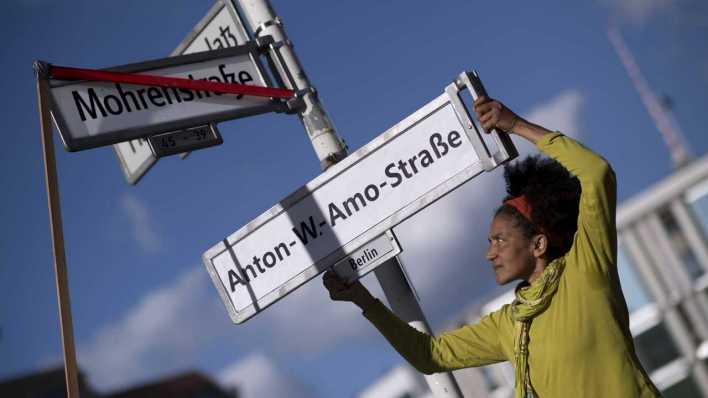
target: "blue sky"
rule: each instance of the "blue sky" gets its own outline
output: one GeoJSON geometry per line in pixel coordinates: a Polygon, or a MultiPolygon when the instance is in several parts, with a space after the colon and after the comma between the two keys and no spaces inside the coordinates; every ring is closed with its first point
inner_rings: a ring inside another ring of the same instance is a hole
{"type": "MultiPolygon", "coordinates": [[[[306,397],[352,396],[401,360],[351,304],[331,303],[317,278],[245,324],[232,325],[200,261],[200,254],[321,172],[316,157],[296,117],[272,114],[220,123],[224,145],[196,152],[184,160],[174,157],[161,160],[136,187],[126,184],[110,147],[70,153],[56,146],[78,361],[91,383],[104,392],[194,368],[226,383],[241,383],[248,396],[276,395],[279,387],[306,397]]],[[[593,2],[540,1],[531,3],[450,1],[308,2],[273,1],[308,74],[342,136],[353,151],[433,98],[464,69],[478,69],[490,93],[529,119],[574,136],[605,156],[617,171],[621,201],[672,172],[671,161],[665,146],[604,33],[609,19],[614,16],[628,45],[655,91],[672,99],[677,120],[694,155],[707,152],[708,96],[708,6],[699,1],[638,0],[626,1],[597,0],[593,2]]],[[[170,53],[213,3],[209,1],[79,1],[9,0],[0,5],[4,43],[2,50],[4,143],[0,148],[2,194],[0,241],[0,359],[0,379],[60,364],[61,350],[32,63],[37,58],[61,65],[97,68],[163,57],[170,53]]],[[[475,179],[395,229],[404,250],[403,257],[433,328],[440,332],[464,311],[495,292],[492,274],[482,255],[489,217],[504,188],[498,172],[475,179]]],[[[374,277],[367,277],[364,282],[378,292],[374,277]]]]}

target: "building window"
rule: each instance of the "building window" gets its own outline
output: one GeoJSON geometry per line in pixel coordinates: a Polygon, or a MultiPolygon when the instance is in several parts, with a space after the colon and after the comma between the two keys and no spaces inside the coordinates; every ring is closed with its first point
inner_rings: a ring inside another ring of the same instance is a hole
{"type": "Polygon", "coordinates": [[[696,220],[702,229],[704,237],[708,237],[708,179],[686,191],[686,199],[694,214],[696,220]]]}
{"type": "MultiPolygon", "coordinates": [[[[676,219],[671,212],[665,209],[659,213],[659,217],[670,241],[672,247],[678,255],[683,267],[691,278],[699,278],[704,272],[690,246],[676,219]]],[[[708,209],[708,201],[705,205],[708,209]]]]}
{"type": "Polygon", "coordinates": [[[623,292],[630,314],[651,303],[652,299],[642,281],[641,277],[637,274],[636,267],[621,245],[618,249],[618,271],[623,292]]]}
{"type": "Polygon", "coordinates": [[[671,386],[662,391],[663,396],[666,398],[696,398],[703,397],[698,387],[691,376],[686,378],[671,386]]]}
{"type": "Polygon", "coordinates": [[[673,361],[681,356],[671,336],[661,322],[634,337],[636,351],[640,361],[646,370],[650,373],[673,361]]]}

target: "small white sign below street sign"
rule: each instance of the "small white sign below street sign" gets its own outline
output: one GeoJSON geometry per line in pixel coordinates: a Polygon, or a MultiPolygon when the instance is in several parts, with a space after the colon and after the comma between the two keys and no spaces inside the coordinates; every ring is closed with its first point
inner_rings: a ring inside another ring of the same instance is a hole
{"type": "MultiPolygon", "coordinates": [[[[249,38],[244,25],[233,4],[230,0],[218,0],[179,45],[175,49],[170,56],[174,56],[233,47],[247,43],[249,38]]],[[[145,139],[138,139],[114,145],[114,149],[119,160],[119,163],[128,183],[135,185],[140,179],[157,161],[157,157],[149,150],[144,150],[145,139]]],[[[183,153],[181,157],[185,158],[188,153],[183,153]]]]}
{"type": "Polygon", "coordinates": [[[159,157],[168,156],[186,152],[187,151],[205,148],[222,144],[223,140],[212,123],[207,125],[199,126],[150,136],[148,140],[153,153],[159,157]]]}
{"type": "Polygon", "coordinates": [[[362,246],[354,252],[350,253],[344,258],[335,264],[332,268],[339,277],[346,282],[350,283],[361,278],[373,270],[384,262],[396,256],[402,252],[401,248],[392,231],[388,231],[362,246]]]}
{"type": "Polygon", "coordinates": [[[492,169],[516,155],[512,143],[493,133],[495,149],[489,148],[474,125],[461,99],[459,86],[472,90],[468,74],[462,74],[459,80],[446,88],[446,92],[364,146],[204,253],[203,261],[233,321],[240,324],[326,269],[332,266],[414,214],[484,171],[492,169]]]}

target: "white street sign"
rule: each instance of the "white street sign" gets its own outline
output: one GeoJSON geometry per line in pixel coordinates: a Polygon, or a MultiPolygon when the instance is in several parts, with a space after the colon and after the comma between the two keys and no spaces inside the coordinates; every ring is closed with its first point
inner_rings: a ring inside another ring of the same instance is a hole
{"type": "Polygon", "coordinates": [[[234,233],[205,252],[203,261],[233,321],[241,323],[307,281],[409,217],[485,170],[490,170],[509,159],[514,150],[495,135],[497,151],[491,150],[480,136],[460,98],[457,84],[451,84],[443,94],[322,174],[234,233]]]}
{"type": "MultiPolygon", "coordinates": [[[[218,0],[170,55],[173,56],[233,47],[247,43],[249,38],[241,19],[230,1],[226,0],[227,6],[224,1],[218,0]]],[[[113,145],[128,184],[136,184],[143,175],[157,162],[157,158],[148,148],[135,151],[145,140],[139,139],[113,145]]],[[[189,153],[183,153],[183,159],[189,153]]]]}
{"type": "MultiPolygon", "coordinates": [[[[160,133],[277,110],[285,111],[287,107],[284,103],[267,98],[241,95],[226,95],[204,91],[171,87],[148,87],[140,85],[88,81],[70,82],[50,79],[51,112],[65,145],[70,151],[87,149],[160,133]]],[[[258,47],[253,43],[242,46],[163,59],[111,69],[111,71],[141,73],[166,77],[176,77],[194,80],[262,86],[268,86],[260,69],[256,67],[258,47]]]]}
{"type": "Polygon", "coordinates": [[[247,43],[249,38],[241,19],[233,5],[229,0],[225,0],[226,6],[223,1],[217,1],[203,18],[197,24],[182,42],[176,48],[172,53],[172,56],[219,49],[233,47],[247,43]]]}

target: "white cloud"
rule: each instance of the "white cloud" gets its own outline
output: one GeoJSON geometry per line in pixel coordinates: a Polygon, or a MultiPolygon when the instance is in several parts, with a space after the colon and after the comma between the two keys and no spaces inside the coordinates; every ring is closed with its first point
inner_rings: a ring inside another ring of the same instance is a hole
{"type": "Polygon", "coordinates": [[[580,122],[580,118],[583,102],[583,96],[578,90],[570,89],[562,92],[550,100],[535,106],[530,110],[524,114],[524,118],[532,122],[553,130],[561,131],[565,134],[578,138],[581,130],[580,122]]]}
{"type": "Polygon", "coordinates": [[[192,367],[202,349],[218,344],[247,349],[262,342],[268,344],[273,350],[301,355],[317,355],[344,339],[374,335],[374,329],[364,321],[357,309],[349,303],[332,303],[318,278],[294,292],[245,324],[233,326],[223,305],[217,296],[213,285],[203,267],[197,267],[179,275],[171,283],[144,296],[127,313],[101,329],[87,342],[79,345],[79,364],[87,373],[91,383],[101,390],[111,390],[192,367]]]}
{"type": "Polygon", "coordinates": [[[88,343],[79,346],[79,364],[89,375],[91,383],[102,389],[115,388],[136,380],[144,380],[177,370],[190,364],[201,343],[212,340],[218,332],[218,327],[203,328],[202,325],[216,324],[222,327],[227,324],[223,310],[216,305],[212,292],[208,290],[209,284],[204,268],[198,267],[180,275],[174,283],[154,291],[145,296],[123,317],[107,325],[96,334],[88,343]],[[224,322],[217,321],[224,318],[224,322]]]}
{"type": "Polygon", "coordinates": [[[120,199],[120,203],[123,210],[131,223],[133,235],[141,248],[148,252],[158,252],[162,247],[162,241],[156,232],[154,227],[147,207],[136,197],[129,193],[124,193],[120,199]]]}
{"type": "Polygon", "coordinates": [[[312,391],[294,377],[281,369],[270,359],[261,353],[254,353],[242,360],[229,366],[219,374],[218,379],[221,384],[228,387],[235,387],[238,391],[239,397],[248,398],[275,397],[302,398],[313,397],[312,391]]]}

